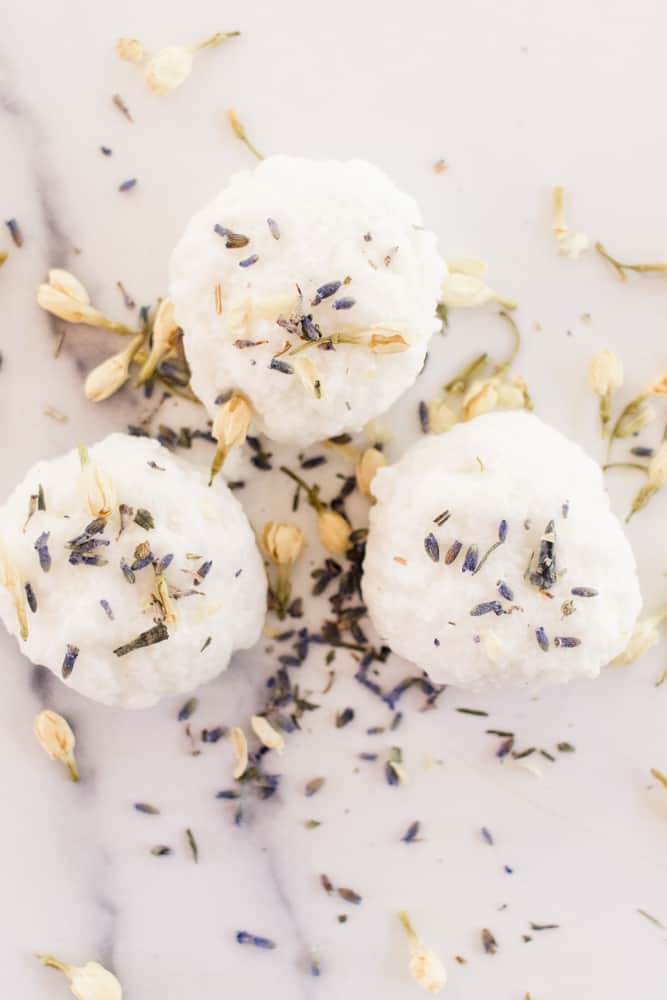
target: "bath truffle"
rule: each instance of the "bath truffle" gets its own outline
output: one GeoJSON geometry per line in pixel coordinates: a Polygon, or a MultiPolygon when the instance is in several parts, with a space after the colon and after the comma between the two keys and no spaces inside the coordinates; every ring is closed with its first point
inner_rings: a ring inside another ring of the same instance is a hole
{"type": "Polygon", "coordinates": [[[9,631],[19,638],[20,648],[33,663],[48,667],[69,686],[96,701],[131,708],[150,706],[163,696],[189,691],[223,671],[235,650],[250,647],[260,636],[266,608],[266,578],[254,535],[239,504],[221,480],[208,487],[204,473],[170,454],[154,440],[114,433],[81,454],[76,451],[34,465],[0,510],[0,607],[0,615],[9,631]]]}
{"type": "Polygon", "coordinates": [[[412,385],[423,365],[430,336],[441,326],[435,312],[447,266],[438,253],[434,234],[424,229],[417,204],[371,163],[321,161],[275,156],[235,175],[221,193],[190,221],[171,258],[170,291],[192,373],[192,386],[212,416],[228,390],[241,390],[254,406],[257,428],[275,441],[301,446],[345,432],[355,432],[384,411],[412,385]]]}
{"type": "Polygon", "coordinates": [[[432,680],[470,688],[537,685],[594,676],[624,648],[642,605],[635,560],[620,523],[610,509],[600,467],[577,445],[525,411],[489,414],[417,443],[396,465],[378,470],[372,486],[378,504],[372,507],[362,589],[372,620],[382,639],[395,651],[428,672],[432,680]]]}

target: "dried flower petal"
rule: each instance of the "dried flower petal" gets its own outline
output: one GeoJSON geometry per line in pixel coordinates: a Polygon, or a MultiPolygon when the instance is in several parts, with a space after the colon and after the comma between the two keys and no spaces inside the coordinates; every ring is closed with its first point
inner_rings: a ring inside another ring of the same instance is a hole
{"type": "Polygon", "coordinates": [[[364,450],[359,459],[356,466],[356,480],[359,491],[362,495],[372,499],[372,493],[371,488],[372,482],[379,468],[384,467],[387,463],[385,456],[379,449],[372,447],[364,450]]]}
{"type": "Polygon", "coordinates": [[[33,730],[39,743],[52,759],[60,760],[67,766],[70,777],[75,782],[79,781],[79,774],[74,754],[75,742],[75,736],[67,721],[57,713],[50,710],[44,710],[36,716],[33,726],[33,730]]]}
{"type": "Polygon", "coordinates": [[[243,730],[238,727],[232,727],[230,734],[230,738],[236,761],[233,773],[233,777],[237,780],[241,778],[245,772],[248,766],[248,753],[247,740],[243,730]]]}
{"type": "Polygon", "coordinates": [[[108,398],[124,385],[128,378],[130,365],[135,355],[144,342],[144,334],[142,333],[136,336],[125,350],[113,355],[92,370],[87,376],[84,387],[86,397],[93,402],[99,402],[108,398]]]}
{"type": "Polygon", "coordinates": [[[516,303],[499,295],[485,284],[484,280],[477,275],[458,272],[452,272],[446,277],[442,286],[442,302],[448,307],[471,308],[479,307],[491,302],[496,302],[508,309],[516,309],[516,303]]]}
{"type": "Polygon", "coordinates": [[[79,456],[81,467],[81,488],[88,508],[94,517],[109,517],[116,505],[115,487],[112,480],[102,469],[90,460],[88,450],[85,446],[79,446],[79,456]]]}
{"type": "Polygon", "coordinates": [[[259,715],[253,715],[250,721],[253,731],[260,742],[269,749],[274,750],[281,754],[285,747],[284,737],[270,725],[267,719],[259,715]]]}
{"type": "Polygon", "coordinates": [[[150,89],[157,95],[163,96],[180,86],[188,77],[192,71],[193,59],[192,53],[187,48],[180,46],[170,46],[161,50],[152,57],[145,68],[145,79],[150,89]]]}

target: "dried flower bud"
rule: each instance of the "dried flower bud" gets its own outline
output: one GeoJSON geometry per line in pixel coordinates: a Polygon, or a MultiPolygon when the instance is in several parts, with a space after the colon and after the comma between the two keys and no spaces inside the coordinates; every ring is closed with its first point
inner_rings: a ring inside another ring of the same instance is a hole
{"type": "Polygon", "coordinates": [[[56,969],[64,973],[69,981],[71,991],[76,1000],[122,1000],[122,987],[117,978],[100,964],[95,962],[90,962],[80,967],[64,963],[50,955],[35,953],[35,957],[39,959],[43,965],[56,969]]]}
{"type": "Polygon", "coordinates": [[[655,614],[637,621],[633,629],[625,649],[612,661],[612,665],[626,665],[634,662],[660,641],[660,634],[658,628],[667,618],[667,604],[655,614]]]}
{"type": "Polygon", "coordinates": [[[180,328],[174,317],[174,306],[172,300],[168,298],[161,301],[154,320],[152,331],[151,347],[150,352],[140,371],[137,381],[137,386],[143,385],[153,374],[159,363],[175,345],[180,328]]]}
{"type": "Polygon", "coordinates": [[[615,428],[614,437],[623,438],[633,435],[651,423],[656,419],[657,414],[654,408],[648,404],[643,405],[639,402],[638,406],[621,419],[619,423],[615,428]]]}
{"type": "Polygon", "coordinates": [[[247,740],[243,730],[238,727],[232,727],[230,734],[230,738],[235,757],[235,767],[233,773],[234,780],[239,780],[245,772],[248,766],[248,753],[247,740]]]}
{"type": "Polygon", "coordinates": [[[350,526],[343,516],[329,508],[323,507],[317,512],[319,537],[322,544],[329,552],[335,555],[343,555],[348,548],[351,531],[350,526]]]}
{"type": "Polygon", "coordinates": [[[383,453],[375,447],[365,449],[359,459],[356,466],[356,478],[357,486],[361,494],[369,498],[373,497],[371,486],[373,480],[378,469],[386,465],[387,461],[383,453]]]}
{"type": "Polygon", "coordinates": [[[110,477],[94,463],[90,461],[88,450],[85,446],[79,446],[79,456],[81,468],[81,486],[85,501],[91,514],[95,517],[109,517],[116,505],[116,496],[114,484],[110,477]]]}
{"type": "Polygon", "coordinates": [[[638,492],[633,501],[630,511],[626,517],[626,521],[630,520],[633,515],[644,507],[648,502],[667,482],[667,440],[663,440],[656,453],[650,461],[648,468],[648,477],[647,481],[638,492]]]}
{"type": "Polygon", "coordinates": [[[120,58],[126,61],[138,63],[142,61],[144,57],[144,49],[142,43],[137,39],[126,37],[120,37],[116,43],[116,49],[120,58]]]}
{"type": "Polygon", "coordinates": [[[0,548],[0,585],[7,589],[12,599],[19,625],[19,632],[22,640],[27,640],[29,632],[24,590],[18,570],[13,560],[4,548],[0,548]]]}
{"type": "Polygon", "coordinates": [[[132,333],[126,325],[112,321],[91,305],[87,290],[72,274],[62,269],[50,269],[47,282],[40,285],[37,294],[37,303],[46,311],[70,323],[101,327],[125,334],[132,333]]]}
{"type": "Polygon", "coordinates": [[[595,394],[601,397],[614,392],[623,385],[623,366],[619,357],[608,350],[603,350],[594,356],[589,367],[588,376],[589,385],[595,394]]]}
{"type": "Polygon", "coordinates": [[[260,742],[269,749],[277,751],[279,754],[283,752],[285,746],[285,742],[282,734],[275,730],[263,716],[253,715],[250,720],[253,731],[260,742]]]}
{"type": "Polygon", "coordinates": [[[409,965],[410,973],[419,985],[429,993],[436,994],[440,992],[446,983],[447,979],[446,970],[441,960],[432,951],[428,950],[418,937],[406,911],[401,911],[399,917],[409,939],[410,945],[410,961],[409,965]]]}
{"type": "Polygon", "coordinates": [[[138,334],[125,350],[113,355],[93,369],[87,376],[84,387],[86,397],[93,402],[99,402],[107,399],[122,387],[128,379],[130,366],[135,355],[144,342],[144,334],[138,334]]]}
{"type": "Polygon", "coordinates": [[[304,357],[298,357],[294,363],[294,368],[297,375],[304,386],[318,399],[322,399],[324,395],[320,375],[316,365],[310,358],[304,357]]]}
{"type": "Polygon", "coordinates": [[[447,265],[450,274],[457,273],[481,278],[485,277],[488,272],[488,263],[482,259],[474,257],[462,257],[447,260],[447,265]]]}
{"type": "Polygon", "coordinates": [[[428,404],[428,412],[429,428],[431,432],[437,434],[444,433],[451,429],[458,421],[457,415],[445,401],[435,399],[428,404]]]}
{"type": "Polygon", "coordinates": [[[75,742],[75,736],[67,721],[61,716],[52,710],[44,710],[36,716],[33,726],[33,730],[38,741],[42,747],[52,759],[61,761],[67,766],[70,777],[75,782],[79,781],[79,774],[74,754],[75,742]]]}
{"type": "Polygon", "coordinates": [[[483,279],[478,274],[468,274],[456,271],[448,274],[442,285],[442,302],[448,307],[473,308],[481,306],[491,302],[496,302],[508,309],[516,309],[516,303],[499,295],[486,285],[483,279]]]}
{"type": "Polygon", "coordinates": [[[219,444],[212,463],[209,484],[210,485],[222,466],[229,451],[234,448],[242,445],[245,441],[253,413],[252,405],[246,396],[237,390],[225,403],[220,406],[213,423],[212,433],[219,444]]]}
{"type": "Polygon", "coordinates": [[[265,524],[262,533],[262,544],[267,554],[277,566],[292,566],[302,553],[305,542],[304,533],[296,526],[288,523],[270,521],[265,524]]]}

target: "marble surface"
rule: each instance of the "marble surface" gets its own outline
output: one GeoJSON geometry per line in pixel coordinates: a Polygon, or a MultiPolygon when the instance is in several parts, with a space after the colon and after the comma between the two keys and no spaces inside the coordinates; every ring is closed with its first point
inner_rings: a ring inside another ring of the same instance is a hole
{"type": "MultiPolygon", "coordinates": [[[[637,913],[638,906],[667,924],[667,793],[649,777],[652,765],[667,769],[666,688],[654,685],[666,662],[663,646],[632,667],[607,670],[599,680],[534,694],[445,692],[436,710],[421,713],[422,695],[406,693],[400,730],[369,736],[365,729],[389,724],[390,710],[353,680],[354,656],[339,650],[334,688],[323,696],[329,669],[315,653],[301,670],[300,687],[319,705],[270,768],[283,774],[279,794],[265,803],[249,797],[242,826],[233,825],[235,805],[213,797],[231,784],[231,749],[226,739],[193,756],[173,701],[134,715],[89,704],[29,665],[2,634],[3,683],[0,704],[1,858],[0,975],[3,995],[43,999],[68,996],[65,981],[30,957],[36,948],[78,963],[95,958],[115,969],[128,1000],[274,996],[291,1000],[417,996],[396,911],[406,907],[423,936],[449,965],[451,1000],[561,1000],[663,997],[666,932],[637,913]],[[66,714],[76,729],[83,780],[75,787],[34,742],[31,719],[44,704],[66,714]],[[499,744],[485,729],[515,730],[519,747],[574,743],[577,753],[541,760],[542,779],[494,756],[499,744]],[[393,744],[401,745],[410,782],[399,788],[386,785],[381,764],[393,744]],[[318,881],[321,873],[364,896],[357,907],[324,893],[318,881]],[[261,951],[235,943],[240,928],[273,938],[277,950],[261,951]],[[399,838],[414,819],[422,823],[421,843],[406,845],[399,838]],[[498,938],[498,954],[484,955],[479,932],[486,927],[498,938]],[[197,836],[201,859],[195,864],[184,847],[186,826],[197,836]],[[160,816],[139,815],[131,807],[139,799],[160,805],[160,816]],[[335,713],[350,705],[357,715],[345,729],[335,728],[335,713]],[[327,781],[316,797],[304,797],[304,783],[321,774],[327,781]],[[322,976],[309,975],[311,949],[320,954],[322,976]],[[150,856],[157,842],[174,847],[171,857],[150,856]],[[531,933],[530,922],[560,924],[559,929],[531,933]],[[489,717],[461,714],[456,707],[483,709],[489,717]],[[378,752],[379,762],[360,762],[359,752],[378,752]],[[494,847],[484,843],[482,825],[493,831],[494,847]]],[[[10,257],[0,272],[2,491],[6,493],[31,462],[142,419],[147,405],[130,392],[97,407],[82,398],[82,376],[109,351],[112,338],[99,331],[72,330],[54,358],[59,327],[36,308],[33,292],[49,266],[67,266],[87,284],[95,302],[119,319],[127,316],[115,283],[121,279],[141,304],[164,294],[167,254],[187,219],[251,155],[231,134],[223,112],[233,104],[263,151],[374,159],[418,198],[447,255],[478,254],[490,260],[493,286],[518,299],[524,346],[517,368],[528,376],[540,414],[597,454],[602,454],[584,370],[592,353],[607,346],[620,352],[627,370],[626,398],[665,366],[664,280],[635,278],[624,285],[593,252],[574,263],[557,257],[549,229],[549,188],[564,183],[570,222],[628,258],[657,259],[667,255],[663,85],[665,9],[658,1],[577,3],[418,1],[398,11],[383,3],[342,0],[329,10],[297,0],[224,7],[202,0],[187,5],[23,1],[5,19],[0,46],[0,218],[18,217],[26,240],[19,250],[0,232],[10,257]],[[161,101],[147,91],[136,67],[118,61],[112,43],[121,34],[137,35],[151,49],[239,27],[244,37],[198,57],[193,76],[180,91],[161,101]],[[110,102],[118,91],[136,118],[131,125],[110,102]],[[120,195],[119,182],[138,177],[135,190],[120,195]],[[48,406],[64,412],[66,423],[44,414],[48,406]],[[443,175],[431,167],[442,156],[449,166],[443,175]]],[[[508,331],[491,312],[453,316],[449,336],[437,340],[421,381],[386,419],[396,432],[387,452],[394,457],[418,434],[415,406],[479,347],[505,351],[508,331]]],[[[243,724],[260,705],[277,656],[268,639],[201,692],[192,727],[243,724]]],[[[648,609],[666,600],[663,495],[629,525],[648,609]]],[[[244,498],[254,524],[288,515],[291,492],[277,475],[253,475],[244,498]]],[[[637,482],[631,472],[609,475],[614,506],[623,514],[637,482]]],[[[306,594],[322,553],[314,537],[296,579],[296,592],[306,594]]],[[[172,402],[159,413],[165,423],[203,425],[202,414],[172,402]]],[[[660,405],[660,419],[641,435],[644,444],[658,441],[666,414],[660,405]]],[[[392,661],[383,670],[387,684],[407,674],[407,665],[392,661]]],[[[308,602],[308,623],[318,626],[327,604],[308,602]]],[[[321,478],[327,492],[344,465],[329,464],[321,478]]],[[[356,525],[364,524],[364,504],[351,507],[356,525]]]]}

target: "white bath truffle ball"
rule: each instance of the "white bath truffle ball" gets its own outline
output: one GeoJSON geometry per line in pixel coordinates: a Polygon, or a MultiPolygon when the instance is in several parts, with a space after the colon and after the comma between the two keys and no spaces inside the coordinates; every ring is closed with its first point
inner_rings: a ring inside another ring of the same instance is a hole
{"type": "Polygon", "coordinates": [[[20,648],[33,662],[47,666],[69,686],[97,701],[136,709],[152,704],[165,695],[187,692],[225,670],[233,651],[251,646],[261,634],[266,606],[266,577],[253,532],[238,502],[220,479],[210,488],[201,472],[170,454],[154,440],[113,434],[90,448],[83,470],[77,450],[34,465],[0,510],[0,609],[0,615],[9,631],[20,637],[20,648]]]}
{"type": "Polygon", "coordinates": [[[379,470],[372,484],[377,504],[372,508],[363,582],[364,597],[377,631],[393,650],[426,670],[433,680],[466,687],[540,684],[594,676],[624,648],[642,605],[634,557],[620,523],[610,509],[600,467],[575,444],[527,412],[493,413],[455,427],[448,434],[426,438],[410,449],[396,465],[379,470]]]}
{"type": "Polygon", "coordinates": [[[435,235],[423,229],[416,201],[399,191],[379,169],[366,162],[315,161],[279,156],[264,160],[254,169],[236,174],[219,196],[192,219],[172,255],[170,290],[192,372],[192,385],[212,416],[222,393],[240,388],[254,405],[259,429],[276,441],[302,446],[347,431],[357,432],[372,418],[382,413],[412,385],[424,362],[428,341],[439,325],[436,309],[446,265],[437,252],[435,235]]]}

